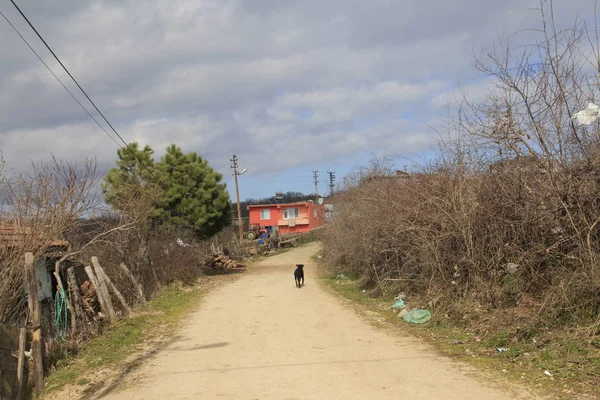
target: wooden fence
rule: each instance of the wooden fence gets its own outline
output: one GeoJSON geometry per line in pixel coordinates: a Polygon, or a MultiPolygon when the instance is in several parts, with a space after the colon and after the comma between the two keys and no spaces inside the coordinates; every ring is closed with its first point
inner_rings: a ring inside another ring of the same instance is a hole
{"type": "Polygon", "coordinates": [[[24,398],[27,390],[28,374],[28,363],[25,354],[28,346],[27,333],[26,328],[18,328],[0,324],[0,400],[20,400],[24,398]]]}
{"type": "MultiPolygon", "coordinates": [[[[32,376],[36,395],[43,391],[46,368],[46,354],[45,337],[47,333],[44,324],[38,296],[37,281],[34,265],[34,258],[32,253],[25,253],[25,264],[31,335],[32,376]]],[[[91,266],[85,266],[85,272],[90,283],[87,287],[92,289],[88,290],[97,300],[104,319],[109,323],[119,319],[116,309],[120,309],[123,315],[129,313],[133,305],[128,304],[123,296],[101,266],[97,257],[91,257],[91,266]]],[[[0,346],[5,353],[0,353],[0,377],[2,384],[0,395],[0,400],[17,398],[16,390],[27,385],[27,378],[28,374],[20,373],[22,369],[19,363],[15,364],[10,355],[16,351],[19,355],[15,360],[22,360],[24,352],[24,347],[19,345],[25,328],[16,333],[7,327],[7,335],[0,334],[0,346]],[[4,392],[9,393],[11,397],[2,397],[4,392]],[[6,384],[4,378],[6,372],[6,384]]],[[[66,268],[66,278],[63,283],[63,274],[57,265],[54,275],[57,281],[57,290],[64,295],[67,308],[66,313],[70,323],[67,329],[68,335],[73,340],[78,333],[85,333],[88,328],[88,319],[84,308],[95,312],[88,300],[83,296],[82,289],[76,280],[74,267],[66,268]]],[[[119,268],[130,281],[129,284],[136,290],[138,304],[145,304],[145,299],[142,287],[127,267],[122,263],[119,268]]]]}

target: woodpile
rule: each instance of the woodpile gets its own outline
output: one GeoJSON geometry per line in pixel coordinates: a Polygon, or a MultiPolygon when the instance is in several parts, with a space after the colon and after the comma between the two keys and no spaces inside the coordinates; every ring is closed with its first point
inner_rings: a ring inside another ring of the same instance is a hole
{"type": "Polygon", "coordinates": [[[96,313],[95,309],[97,301],[97,295],[96,290],[93,284],[89,281],[85,281],[81,286],[82,298],[82,305],[84,310],[88,316],[93,319],[95,317],[96,313]]]}
{"type": "Polygon", "coordinates": [[[205,258],[204,263],[205,266],[216,270],[232,269],[239,268],[245,268],[245,265],[239,264],[234,260],[230,259],[228,256],[222,255],[216,255],[212,254],[214,255],[209,255],[205,258]]]}

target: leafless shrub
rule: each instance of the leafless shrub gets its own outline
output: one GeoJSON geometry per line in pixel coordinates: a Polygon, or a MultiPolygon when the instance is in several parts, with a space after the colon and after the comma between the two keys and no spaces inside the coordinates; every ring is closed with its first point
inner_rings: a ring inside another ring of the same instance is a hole
{"type": "Polygon", "coordinates": [[[38,258],[52,246],[54,241],[62,239],[77,227],[82,218],[93,215],[100,206],[99,198],[92,193],[97,181],[96,164],[94,160],[89,160],[79,169],[76,164],[54,159],[49,163],[41,163],[32,165],[32,172],[9,177],[4,176],[0,190],[1,211],[0,220],[4,233],[0,247],[0,259],[2,263],[0,270],[0,321],[13,320],[23,313],[26,298],[23,284],[24,280],[24,252],[32,252],[38,258]]]}
{"type": "MultiPolygon", "coordinates": [[[[526,305],[536,310],[532,315],[548,324],[554,321],[595,321],[585,332],[596,333],[600,325],[600,226],[600,158],[598,142],[599,125],[579,126],[572,119],[573,114],[598,98],[598,58],[591,59],[586,41],[596,36],[582,22],[561,30],[553,23],[552,2],[544,0],[541,4],[542,24],[539,43],[513,50],[505,43],[485,53],[475,64],[479,70],[493,77],[496,87],[482,104],[472,104],[466,99],[455,122],[448,127],[453,139],[441,143],[439,160],[408,178],[393,175],[378,161],[348,179],[345,191],[336,197],[336,219],[325,238],[326,259],[346,272],[362,277],[364,285],[379,294],[399,289],[448,304],[466,299],[491,308],[526,305]]],[[[598,43],[591,41],[593,53],[597,55],[598,43]]]]}

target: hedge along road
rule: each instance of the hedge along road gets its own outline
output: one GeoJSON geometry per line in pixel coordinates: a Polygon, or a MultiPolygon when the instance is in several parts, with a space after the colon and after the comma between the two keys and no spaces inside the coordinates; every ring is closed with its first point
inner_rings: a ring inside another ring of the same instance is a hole
{"type": "Polygon", "coordinates": [[[484,399],[491,400],[536,398],[532,394],[508,384],[491,386],[481,378],[475,378],[467,366],[437,355],[417,339],[400,333],[390,334],[371,326],[315,281],[315,267],[310,258],[319,250],[319,244],[313,243],[267,259],[253,267],[246,276],[211,293],[183,327],[173,341],[127,377],[123,385],[104,398],[111,399],[242,399],[278,400],[287,399],[412,399],[484,399]],[[306,286],[300,290],[294,287],[293,270],[296,263],[305,263],[306,286]]]}

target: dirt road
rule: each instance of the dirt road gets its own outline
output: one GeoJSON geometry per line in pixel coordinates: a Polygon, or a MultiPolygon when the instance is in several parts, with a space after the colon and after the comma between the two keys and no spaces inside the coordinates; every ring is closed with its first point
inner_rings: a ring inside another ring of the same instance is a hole
{"type": "Polygon", "coordinates": [[[369,325],[316,282],[310,256],[318,250],[318,244],[312,244],[271,258],[237,281],[212,292],[174,340],[127,378],[124,385],[104,398],[133,400],[140,399],[234,399],[238,400],[329,399],[412,399],[483,399],[492,400],[526,398],[535,398],[525,393],[509,393],[506,388],[490,387],[480,379],[474,378],[467,367],[436,355],[414,338],[386,333],[369,325]],[[303,289],[295,289],[293,278],[294,263],[305,262],[307,282],[303,289]]]}

